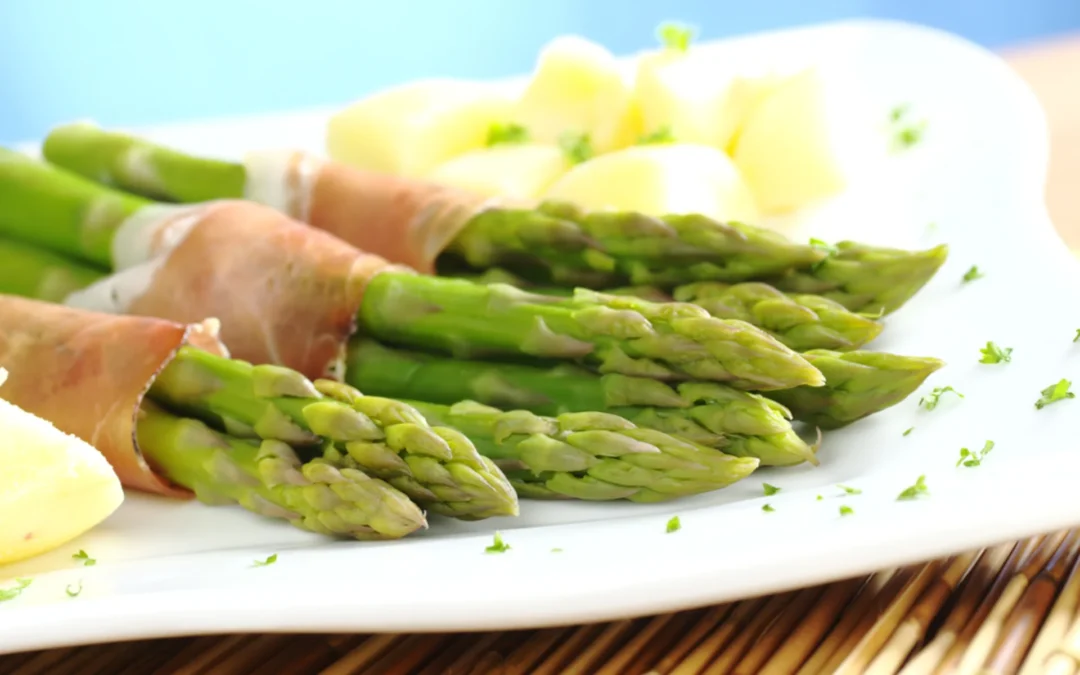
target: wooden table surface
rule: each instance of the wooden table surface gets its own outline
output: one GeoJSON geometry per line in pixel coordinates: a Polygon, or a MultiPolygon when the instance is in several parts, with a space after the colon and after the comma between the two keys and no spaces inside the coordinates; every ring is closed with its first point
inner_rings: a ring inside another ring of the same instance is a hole
{"type": "Polygon", "coordinates": [[[1042,103],[1049,124],[1051,136],[1051,164],[1047,189],[1047,197],[1051,218],[1068,245],[1074,249],[1080,249],[1080,33],[1004,51],[1004,55],[1008,61],[1031,86],[1042,103]]]}

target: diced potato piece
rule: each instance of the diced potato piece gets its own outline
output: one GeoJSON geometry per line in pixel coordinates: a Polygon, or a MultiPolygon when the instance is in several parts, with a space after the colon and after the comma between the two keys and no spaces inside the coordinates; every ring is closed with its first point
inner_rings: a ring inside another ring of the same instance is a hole
{"type": "Polygon", "coordinates": [[[576,36],[564,36],[551,41],[541,52],[534,72],[513,114],[513,119],[528,129],[532,140],[545,144],[556,144],[564,133],[588,133],[594,152],[603,153],[633,144],[641,133],[640,112],[634,102],[631,91],[613,55],[600,45],[576,36]]]}
{"type": "Polygon", "coordinates": [[[333,116],[328,124],[326,144],[328,155],[339,161],[360,168],[410,177],[420,177],[452,158],[484,146],[488,132],[493,124],[505,122],[513,109],[514,97],[507,88],[489,84],[457,80],[425,80],[389,89],[356,102],[333,116]]]}
{"type": "Polygon", "coordinates": [[[678,142],[708,145],[727,151],[744,124],[759,104],[783,82],[782,76],[772,74],[750,77],[733,74],[726,67],[688,53],[667,50],[646,55],[639,62],[635,84],[635,97],[641,109],[642,123],[646,133],[667,128],[678,142]]]}
{"type": "Polygon", "coordinates": [[[631,210],[653,215],[682,214],[701,214],[715,219],[753,222],[757,216],[757,210],[751,193],[728,156],[721,150],[703,145],[670,144],[637,146],[594,158],[576,166],[555,183],[545,194],[546,198],[571,202],[591,210],[631,210]]]}
{"type": "Polygon", "coordinates": [[[828,110],[824,85],[817,70],[807,70],[789,79],[759,105],[745,125],[733,149],[734,160],[754,193],[760,208],[766,213],[782,213],[791,211],[844,189],[847,183],[842,166],[840,145],[843,131],[840,119],[828,110]]]}
{"type": "Polygon", "coordinates": [[[538,197],[559,177],[569,169],[570,165],[563,150],[553,146],[529,144],[511,144],[476,150],[457,157],[438,167],[428,176],[429,180],[493,197],[499,196],[526,199],[538,197]]]}
{"type": "MultiPolygon", "coordinates": [[[[0,535],[0,565],[28,558],[58,547],[96,526],[117,509],[124,498],[120,482],[110,466],[98,451],[81,440],[60,432],[48,422],[30,414],[0,399],[0,535]]],[[[6,374],[0,368],[0,382],[6,374]]]]}

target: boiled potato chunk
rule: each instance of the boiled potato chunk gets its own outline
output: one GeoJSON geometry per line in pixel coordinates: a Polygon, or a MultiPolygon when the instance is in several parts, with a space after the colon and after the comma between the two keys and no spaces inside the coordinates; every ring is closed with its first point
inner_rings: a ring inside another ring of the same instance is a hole
{"type": "Polygon", "coordinates": [[[328,123],[326,146],[330,157],[358,168],[411,177],[421,177],[453,157],[483,147],[492,124],[505,122],[513,109],[514,97],[505,87],[461,80],[424,80],[389,89],[356,102],[334,115],[328,123]]]}
{"type": "Polygon", "coordinates": [[[710,60],[687,53],[666,50],[647,55],[640,60],[635,83],[635,97],[641,110],[642,123],[646,133],[666,128],[678,142],[707,145],[727,150],[759,103],[775,90],[784,79],[773,74],[750,77],[733,74],[710,60]]]}
{"type": "Polygon", "coordinates": [[[847,185],[842,165],[840,143],[844,134],[838,122],[840,118],[828,111],[824,85],[817,70],[808,70],[792,77],[761,102],[746,123],[734,146],[733,158],[754,193],[760,208],[767,213],[789,212],[813,201],[837,193],[847,185]]]}
{"type": "MultiPolygon", "coordinates": [[[[123,499],[120,482],[105,458],[89,444],[61,432],[49,423],[0,399],[0,564],[6,564],[34,556],[58,547],[96,526],[119,507],[123,499]]],[[[0,382],[6,374],[0,369],[0,382]]]]}
{"type": "Polygon", "coordinates": [[[758,215],[752,194],[728,156],[718,148],[688,144],[637,146],[594,158],[575,167],[553,184],[545,194],[546,198],[571,202],[591,210],[630,210],[657,216],[671,214],[701,214],[715,219],[753,222],[758,215]]]}
{"type": "Polygon", "coordinates": [[[540,53],[535,70],[513,114],[513,119],[528,130],[533,141],[545,144],[556,144],[565,133],[588,134],[594,152],[601,153],[632,145],[641,133],[640,112],[633,99],[632,92],[611,53],[600,45],[576,36],[564,36],[551,41],[540,53]]]}
{"type": "Polygon", "coordinates": [[[538,197],[559,177],[571,167],[563,150],[553,146],[521,144],[517,145],[500,145],[470,152],[455,158],[437,168],[428,176],[429,180],[492,197],[505,197],[527,199],[538,197]]]}

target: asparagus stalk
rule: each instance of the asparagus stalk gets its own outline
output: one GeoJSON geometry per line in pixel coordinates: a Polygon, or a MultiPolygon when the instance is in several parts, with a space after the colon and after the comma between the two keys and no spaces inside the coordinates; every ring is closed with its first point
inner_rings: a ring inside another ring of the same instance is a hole
{"type": "Polygon", "coordinates": [[[789,408],[798,420],[813,424],[823,429],[836,429],[893,406],[908,397],[933,373],[945,364],[940,360],[927,357],[913,357],[867,351],[833,352],[826,350],[814,350],[804,354],[826,377],[826,386],[817,388],[798,387],[787,390],[770,392],[768,396],[789,408]]]}
{"type": "Polygon", "coordinates": [[[234,503],[261,515],[286,519],[295,526],[321,534],[347,536],[363,540],[392,539],[403,537],[427,525],[422,511],[402,493],[387,483],[354,468],[340,468],[320,458],[303,463],[292,447],[280,441],[266,440],[260,442],[238,439],[211,429],[200,421],[175,416],[150,403],[145,403],[140,412],[137,434],[142,451],[157,470],[173,481],[192,490],[201,501],[214,505],[234,503]]]}
{"type": "MultiPolygon", "coordinates": [[[[823,378],[803,358],[760,329],[743,322],[719,320],[693,305],[623,301],[624,308],[614,309],[611,299],[581,295],[570,306],[548,296],[526,293],[508,286],[486,286],[463,281],[386,270],[368,280],[358,318],[361,329],[386,342],[437,349],[449,353],[582,362],[600,370],[665,379],[722,380],[740,388],[767,390],[821,384],[823,378]]],[[[83,180],[76,197],[67,184],[83,179],[41,163],[18,159],[0,163],[0,196],[9,196],[9,201],[0,200],[0,233],[92,259],[93,250],[82,247],[80,233],[87,229],[115,231],[119,224],[104,216],[87,219],[98,203],[112,203],[113,190],[83,180]],[[69,202],[69,216],[75,223],[48,220],[56,199],[69,202]],[[26,233],[36,228],[54,231],[50,236],[32,237],[26,233]]]]}
{"type": "MultiPolygon", "coordinates": [[[[736,281],[813,265],[825,255],[813,247],[792,242],[772,231],[739,223],[721,223],[696,215],[655,218],[635,213],[584,212],[566,204],[547,203],[533,209],[490,208],[474,215],[447,250],[463,258],[476,269],[508,263],[525,264],[545,270],[549,277],[563,284],[608,286],[624,282],[670,285],[697,280],[736,281]]],[[[245,166],[195,157],[128,135],[107,131],[85,122],[58,127],[47,136],[43,150],[46,160],[87,177],[137,194],[169,201],[187,202],[244,197],[245,166]]]]}
{"type": "MultiPolygon", "coordinates": [[[[859,348],[880,335],[883,326],[872,317],[851,311],[839,303],[822,296],[805,294],[786,294],[763,282],[745,282],[733,284],[704,281],[679,286],[669,293],[654,286],[634,286],[609,289],[602,292],[608,295],[637,297],[654,303],[679,302],[697,305],[716,318],[740,320],[763,329],[795,351],[807,351],[813,349],[847,350],[859,348]]],[[[575,292],[565,288],[537,286],[501,268],[494,268],[482,274],[458,277],[489,285],[503,283],[535,293],[559,297],[573,297],[575,292]]]]}
{"type": "Polygon", "coordinates": [[[759,329],[741,321],[716,319],[692,304],[652,303],[634,298],[601,295],[582,290],[569,300],[525,292],[510,286],[476,284],[461,280],[383,272],[369,282],[360,312],[361,330],[384,342],[436,350],[464,358],[493,357],[525,357],[582,362],[604,373],[618,373],[667,380],[695,379],[727,382],[736,388],[760,390],[782,389],[802,385],[816,386],[824,382],[817,371],[807,366],[803,358],[759,329]]]}
{"type": "Polygon", "coordinates": [[[62,302],[70,293],[90,285],[105,276],[104,272],[34,246],[29,246],[0,236],[0,292],[51,302],[62,302]]]}
{"type": "Polygon", "coordinates": [[[446,424],[461,430],[475,441],[479,450],[502,467],[520,495],[533,498],[570,498],[586,500],[628,500],[636,502],[658,502],[723,488],[751,474],[760,465],[756,458],[736,457],[653,430],[638,428],[624,418],[601,412],[566,413],[553,418],[540,416],[524,411],[506,412],[474,402],[461,402],[450,407],[427,403],[411,402],[433,424],[446,424]]]}
{"type": "Polygon", "coordinates": [[[914,251],[877,247],[851,242],[841,242],[836,245],[836,254],[809,268],[788,273],[771,281],[777,288],[790,293],[819,295],[834,301],[854,312],[882,315],[890,314],[900,308],[933,277],[948,257],[948,246],[942,245],[923,251],[914,251]]]}
{"type": "Polygon", "coordinates": [[[807,461],[816,464],[816,448],[805,443],[791,427],[789,410],[769,399],[714,383],[686,382],[673,386],[654,380],[613,374],[599,375],[574,366],[539,367],[444,358],[436,355],[389,348],[371,340],[355,340],[350,346],[346,376],[351,385],[376,395],[446,404],[469,399],[504,409],[522,409],[543,415],[597,411],[618,415],[639,426],[665,432],[733,455],[755,457],[765,466],[789,466],[807,461]]]}
{"type": "Polygon", "coordinates": [[[297,446],[324,446],[324,456],[336,463],[354,467],[394,486],[422,506],[442,515],[471,519],[515,515],[519,510],[514,492],[498,468],[477,452],[468,439],[451,429],[429,427],[420,413],[401,402],[364,396],[344,385],[321,381],[314,384],[295,371],[272,365],[253,366],[240,361],[227,359],[185,346],[157,377],[150,390],[150,397],[168,408],[202,420],[236,437],[278,441],[297,446]]]}

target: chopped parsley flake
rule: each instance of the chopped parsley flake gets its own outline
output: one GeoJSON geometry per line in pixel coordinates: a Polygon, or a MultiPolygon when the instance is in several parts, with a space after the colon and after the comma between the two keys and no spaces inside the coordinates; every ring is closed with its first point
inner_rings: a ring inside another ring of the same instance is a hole
{"type": "Polygon", "coordinates": [[[679,531],[681,528],[681,524],[680,520],[678,516],[674,516],[666,523],[666,533],[673,533],[679,531]]]}
{"type": "Polygon", "coordinates": [[[967,448],[961,448],[956,466],[975,467],[981,465],[982,461],[989,452],[993,449],[995,445],[993,441],[987,440],[982,449],[978,451],[972,451],[967,448]]]}
{"type": "Polygon", "coordinates": [[[79,596],[83,589],[82,582],[81,580],[75,585],[70,585],[66,586],[65,591],[68,596],[72,598],[79,596]]]}
{"type": "Polygon", "coordinates": [[[495,532],[493,536],[493,544],[485,548],[486,553],[503,553],[511,549],[510,545],[505,542],[500,532],[495,532]]]}
{"type": "Polygon", "coordinates": [[[32,583],[32,579],[20,578],[16,580],[16,585],[11,588],[0,589],[0,602],[9,601],[16,598],[32,583]]]}
{"type": "Polygon", "coordinates": [[[910,104],[902,104],[896,106],[890,110],[889,116],[890,122],[899,122],[906,114],[910,108],[910,104]]]}
{"type": "Polygon", "coordinates": [[[494,123],[489,127],[486,139],[486,146],[489,147],[506,144],[519,144],[528,142],[530,138],[529,132],[524,126],[514,123],[494,123]]]}
{"type": "Polygon", "coordinates": [[[967,283],[985,276],[982,272],[980,272],[977,265],[973,265],[963,276],[962,279],[964,283],[967,283]]]}
{"type": "Polygon", "coordinates": [[[774,495],[779,492],[781,488],[767,483],[763,483],[763,491],[765,496],[770,496],[774,495]]]}
{"type": "Polygon", "coordinates": [[[862,494],[862,490],[858,488],[851,487],[843,485],[838,485],[837,487],[844,491],[847,495],[857,495],[862,494]]]}
{"type": "Polygon", "coordinates": [[[263,567],[271,565],[275,563],[279,557],[277,553],[271,555],[264,560],[258,560],[254,561],[253,566],[256,567],[263,567]]]}
{"type": "Polygon", "coordinates": [[[1041,409],[1050,404],[1067,399],[1075,398],[1075,394],[1069,390],[1071,383],[1068,379],[1062,379],[1057,383],[1042,390],[1040,399],[1036,401],[1035,405],[1036,409],[1041,409]]]}
{"type": "Polygon", "coordinates": [[[776,510],[771,505],[766,503],[762,507],[762,511],[769,513],[773,512],[776,510]]]}
{"type": "Polygon", "coordinates": [[[1073,339],[1073,343],[1080,341],[1080,329],[1076,329],[1076,334],[1073,339]]]}
{"type": "Polygon", "coordinates": [[[73,560],[82,562],[84,566],[88,566],[87,567],[96,565],[96,559],[90,557],[85,551],[80,549],[77,553],[72,555],[73,560]]]}
{"type": "Polygon", "coordinates": [[[839,508],[839,512],[840,516],[846,516],[854,514],[854,510],[850,507],[846,505],[841,505],[839,508]]]}
{"type": "Polygon", "coordinates": [[[915,427],[910,427],[904,431],[902,435],[905,437],[909,435],[913,432],[914,428],[915,427]]]}
{"type": "Polygon", "coordinates": [[[697,29],[692,26],[678,22],[668,21],[659,25],[656,31],[656,36],[660,43],[667,49],[683,52],[687,52],[691,44],[697,33],[697,29]]]}
{"type": "Polygon", "coordinates": [[[963,394],[957,391],[951,386],[936,387],[926,396],[920,398],[919,405],[923,407],[927,410],[934,410],[939,404],[941,397],[947,393],[952,393],[960,398],[964,398],[963,394]]]}
{"type": "Polygon", "coordinates": [[[568,159],[572,164],[580,164],[590,159],[594,154],[589,134],[569,131],[560,135],[558,139],[558,144],[568,159]]]}
{"type": "Polygon", "coordinates": [[[818,501],[822,501],[824,499],[822,495],[821,496],[820,494],[816,496],[816,500],[818,501]]]}
{"type": "Polygon", "coordinates": [[[563,552],[563,549],[561,548],[552,548],[551,551],[553,553],[559,553],[563,552]]]}
{"type": "Polygon", "coordinates": [[[925,475],[920,475],[914,484],[905,489],[898,495],[897,500],[914,500],[921,496],[929,494],[925,481],[925,475]]]}
{"type": "Polygon", "coordinates": [[[670,144],[676,141],[670,126],[664,126],[652,132],[641,135],[637,141],[637,145],[647,145],[670,144]]]}
{"type": "Polygon", "coordinates": [[[1012,348],[1002,348],[992,341],[988,341],[985,347],[980,350],[982,357],[979,363],[990,364],[1007,363],[1011,361],[1012,348]]]}

